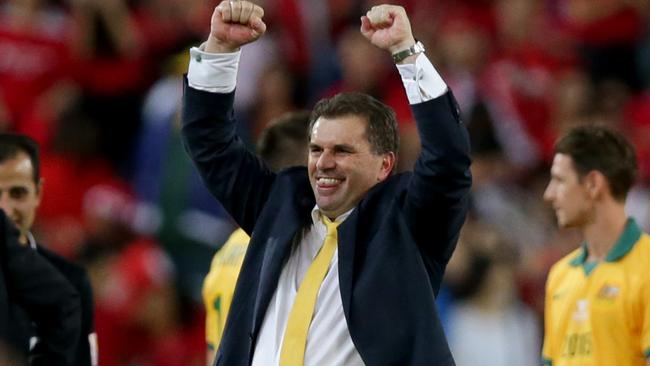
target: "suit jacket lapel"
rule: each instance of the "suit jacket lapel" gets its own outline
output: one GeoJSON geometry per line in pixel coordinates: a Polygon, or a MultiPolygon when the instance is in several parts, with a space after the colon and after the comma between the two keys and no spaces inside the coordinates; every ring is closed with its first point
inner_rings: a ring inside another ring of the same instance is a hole
{"type": "Polygon", "coordinates": [[[339,228],[338,264],[339,276],[339,284],[345,318],[349,317],[350,312],[352,285],[354,256],[356,245],[356,231],[358,219],[358,215],[359,207],[357,207],[339,228]]]}
{"type": "MultiPolygon", "coordinates": [[[[311,219],[310,212],[313,207],[314,203],[313,199],[299,202],[294,202],[295,206],[292,205],[290,209],[275,213],[283,224],[272,226],[279,229],[273,231],[267,240],[264,256],[259,276],[260,280],[257,295],[255,302],[252,334],[254,341],[256,339],[270,301],[277,287],[278,281],[285,264],[291,253],[292,244],[296,236],[304,228],[311,224],[311,219]]],[[[298,236],[298,241],[302,238],[298,236]]]]}

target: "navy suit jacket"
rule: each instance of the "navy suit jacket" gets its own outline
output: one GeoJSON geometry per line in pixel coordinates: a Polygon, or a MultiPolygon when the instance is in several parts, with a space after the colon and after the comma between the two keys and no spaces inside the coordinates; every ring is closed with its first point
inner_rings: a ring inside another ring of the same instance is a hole
{"type": "MultiPolygon", "coordinates": [[[[412,172],[394,175],[373,187],[357,205],[354,211],[339,227],[339,282],[344,314],[352,340],[365,365],[454,365],[436,310],[435,301],[445,267],[452,253],[467,212],[468,194],[471,183],[468,137],[453,95],[449,92],[433,100],[412,106],[421,138],[422,151],[412,172]]],[[[233,107],[234,93],[226,94],[209,93],[189,88],[185,80],[183,120],[183,136],[186,147],[209,189],[244,230],[253,235],[242,268],[215,365],[250,365],[263,319],[295,237],[311,224],[310,211],[316,204],[305,167],[294,167],[275,173],[268,169],[256,155],[248,151],[236,134],[233,107]]]]}

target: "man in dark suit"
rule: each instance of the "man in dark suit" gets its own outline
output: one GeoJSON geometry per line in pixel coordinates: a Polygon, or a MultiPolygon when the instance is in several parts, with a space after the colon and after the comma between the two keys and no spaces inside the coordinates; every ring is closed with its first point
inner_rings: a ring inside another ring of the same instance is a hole
{"type": "MultiPolygon", "coordinates": [[[[79,295],[68,281],[46,260],[33,250],[19,244],[18,239],[19,233],[0,208],[0,353],[7,350],[12,351],[15,346],[15,333],[11,325],[14,320],[12,308],[18,304],[40,329],[41,352],[38,358],[33,358],[29,361],[31,366],[44,365],[63,366],[72,365],[72,361],[77,345],[81,327],[79,295]]],[[[0,359],[11,356],[0,354],[0,359]]]]}
{"type": "MultiPolygon", "coordinates": [[[[80,296],[82,333],[77,341],[73,365],[85,366],[97,364],[96,338],[93,325],[93,305],[92,292],[86,272],[83,268],[38,245],[30,232],[41,197],[43,184],[40,174],[40,162],[37,143],[27,136],[15,134],[0,134],[0,206],[20,231],[19,242],[37,252],[58,270],[74,287],[80,296]]],[[[21,306],[14,306],[11,311],[10,327],[13,341],[21,352],[32,358],[42,357],[44,345],[40,342],[41,330],[34,325],[21,306]]]]}
{"type": "Polygon", "coordinates": [[[471,182],[468,138],[453,96],[424,54],[423,44],[415,41],[404,8],[387,5],[373,7],[361,20],[361,32],[371,43],[391,53],[401,75],[417,124],[421,140],[421,153],[412,172],[395,175],[393,171],[398,146],[397,127],[393,111],[370,96],[356,93],[340,94],[317,104],[311,115],[308,167],[296,167],[273,173],[236,137],[233,102],[240,47],[259,38],[266,31],[261,7],[245,1],[223,1],[213,12],[210,37],[200,48],[193,48],[184,96],[183,131],[186,147],[209,189],[252,238],[242,268],[215,365],[454,365],[436,312],[435,297],[467,211],[467,197],[471,182]]]}

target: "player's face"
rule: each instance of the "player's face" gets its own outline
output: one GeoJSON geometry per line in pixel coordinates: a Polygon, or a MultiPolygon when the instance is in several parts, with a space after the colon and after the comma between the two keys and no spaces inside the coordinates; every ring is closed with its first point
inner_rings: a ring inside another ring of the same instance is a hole
{"type": "Polygon", "coordinates": [[[41,195],[40,183],[36,184],[33,179],[33,166],[27,154],[20,153],[14,157],[0,163],[0,207],[4,210],[6,214],[15,224],[21,232],[21,241],[25,242],[25,234],[32,226],[37,208],[40,203],[41,195]]]}
{"type": "Polygon", "coordinates": [[[579,227],[588,223],[593,213],[593,206],[585,184],[580,179],[573,165],[573,162],[570,156],[563,154],[556,154],[551,169],[551,179],[544,193],[544,199],[552,204],[557,220],[559,226],[564,228],[569,227],[579,227]]]}
{"type": "Polygon", "coordinates": [[[332,218],[336,217],[352,208],[357,204],[370,188],[387,178],[393,166],[395,157],[393,153],[375,154],[366,136],[366,120],[358,116],[350,115],[341,117],[331,118],[320,117],[313,126],[309,147],[308,168],[310,181],[315,197],[318,206],[324,214],[332,218]]]}

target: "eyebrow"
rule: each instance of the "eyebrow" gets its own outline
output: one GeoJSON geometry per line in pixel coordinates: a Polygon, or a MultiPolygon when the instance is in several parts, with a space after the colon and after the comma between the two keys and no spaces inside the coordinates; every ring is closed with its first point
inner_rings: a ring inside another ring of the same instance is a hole
{"type": "MultiPolygon", "coordinates": [[[[345,151],[356,152],[357,150],[353,145],[347,144],[337,144],[333,146],[332,150],[337,151],[345,151]]],[[[316,148],[320,148],[320,149],[324,148],[320,145],[312,142],[308,144],[310,149],[316,148]]]]}

